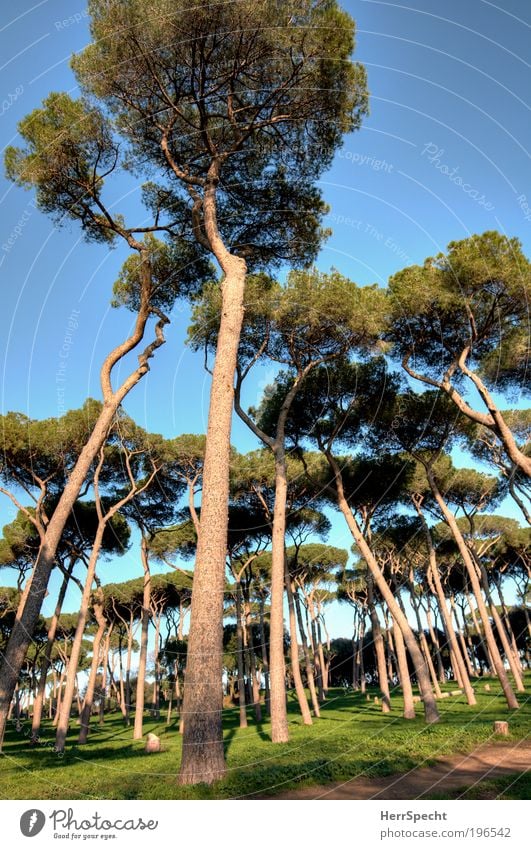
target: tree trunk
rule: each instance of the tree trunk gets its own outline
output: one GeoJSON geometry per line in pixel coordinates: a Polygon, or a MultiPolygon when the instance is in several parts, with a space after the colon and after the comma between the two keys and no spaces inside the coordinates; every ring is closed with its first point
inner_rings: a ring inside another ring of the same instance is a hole
{"type": "Polygon", "coordinates": [[[485,637],[494,666],[501,685],[509,708],[517,709],[519,705],[511,686],[494,636],[486,605],[483,599],[474,561],[458,526],[456,519],[444,500],[438,488],[431,470],[427,470],[428,480],[434,496],[446,522],[451,530],[468,573],[472,590],[478,607],[483,626],[485,637]]]}
{"type": "Polygon", "coordinates": [[[269,666],[265,632],[265,620],[264,609],[265,603],[263,598],[260,598],[259,620],[260,630],[261,651],[265,690],[265,707],[267,715],[270,715],[270,685],[269,666]]]}
{"type": "Polygon", "coordinates": [[[283,743],[288,741],[289,737],[287,717],[284,648],[284,619],[283,610],[285,575],[285,541],[287,486],[286,465],[284,447],[280,444],[275,455],[275,498],[272,535],[270,625],[270,672],[271,694],[271,733],[273,743],[283,743]]]}
{"type": "Polygon", "coordinates": [[[286,560],[285,580],[288,604],[289,620],[290,646],[290,652],[292,669],[296,693],[304,725],[312,725],[312,719],[301,675],[300,666],[295,613],[293,595],[293,586],[291,582],[287,566],[286,560]]]}
{"type": "Polygon", "coordinates": [[[429,723],[439,722],[439,714],[431,686],[429,672],[412,630],[406,618],[400,608],[381,572],[372,551],[367,543],[359,526],[349,506],[344,494],[340,470],[336,460],[328,453],[327,459],[335,475],[338,503],[353,537],[368,565],[374,581],[392,616],[402,633],[416,671],[418,683],[424,705],[425,720],[429,723]]]}
{"type": "Polygon", "coordinates": [[[320,717],[320,712],[319,703],[316,690],[312,664],[302,615],[301,602],[297,591],[295,587],[293,594],[294,602],[298,625],[303,651],[308,684],[314,716],[320,717]]]}
{"type": "Polygon", "coordinates": [[[408,585],[410,596],[412,606],[415,614],[421,649],[424,655],[429,670],[433,688],[436,697],[441,698],[441,691],[429,650],[422,624],[420,616],[418,599],[415,594],[415,590],[413,580],[409,579],[408,585]]]}
{"type": "Polygon", "coordinates": [[[128,631],[127,655],[126,662],[125,685],[125,711],[126,709],[125,722],[126,726],[130,726],[131,703],[132,699],[131,676],[132,648],[133,644],[133,624],[134,620],[133,616],[133,612],[131,609],[128,631]]]}
{"type": "Polygon", "coordinates": [[[146,538],[143,533],[141,543],[141,556],[144,574],[141,628],[141,637],[136,695],[134,727],[133,740],[142,739],[143,733],[143,719],[145,695],[145,682],[147,658],[151,600],[151,580],[146,538]]]}
{"type": "Polygon", "coordinates": [[[406,720],[415,719],[416,715],[413,700],[413,694],[410,677],[406,651],[403,634],[397,623],[395,621],[393,631],[397,660],[400,681],[404,703],[404,708],[403,715],[406,720]]]}
{"type": "Polygon", "coordinates": [[[70,716],[82,644],[88,613],[96,567],[101,548],[106,521],[99,521],[93,544],[82,595],[74,639],[72,645],[65,687],[57,727],[55,747],[56,752],[64,752],[66,737],[68,731],[70,716]]]}
{"type": "Polygon", "coordinates": [[[47,635],[47,642],[41,668],[41,673],[39,681],[38,690],[34,701],[32,723],[31,740],[35,742],[39,738],[43,706],[45,695],[46,684],[58,623],[68,584],[76,562],[76,558],[71,558],[67,571],[62,582],[53,616],[51,620],[47,635]]]}
{"type": "Polygon", "coordinates": [[[96,682],[98,668],[100,664],[100,647],[107,623],[103,614],[103,593],[101,593],[99,600],[94,603],[94,614],[98,624],[98,628],[94,638],[92,650],[93,655],[82,712],[80,718],[80,731],[78,740],[78,744],[82,745],[86,743],[88,735],[96,682]]]}
{"type": "Polygon", "coordinates": [[[440,647],[438,636],[433,626],[432,618],[431,603],[430,598],[428,598],[426,604],[426,618],[431,641],[435,651],[439,683],[442,684],[446,682],[446,677],[440,647]]]}
{"type": "Polygon", "coordinates": [[[383,639],[381,632],[380,623],[373,599],[373,594],[372,577],[368,576],[367,586],[368,592],[368,605],[377,665],[379,687],[382,697],[382,713],[388,713],[391,707],[389,685],[386,667],[383,639]]]}
{"type": "Polygon", "coordinates": [[[235,599],[236,604],[237,652],[238,686],[239,714],[239,724],[240,728],[247,728],[248,724],[246,710],[246,696],[244,666],[243,632],[242,615],[242,608],[241,585],[237,579],[235,599]]]}
{"type": "Polygon", "coordinates": [[[427,546],[429,560],[428,573],[428,580],[433,587],[437,598],[445,632],[455,666],[454,670],[464,689],[468,705],[472,706],[476,704],[475,694],[471,686],[465,662],[459,647],[449,611],[446,605],[446,601],[438,567],[435,550],[431,534],[420,506],[414,501],[415,507],[422,524],[427,546]]]}
{"type": "Polygon", "coordinates": [[[260,701],[260,684],[258,674],[252,629],[251,610],[251,605],[246,593],[244,608],[247,636],[250,674],[252,685],[252,696],[255,713],[255,718],[257,723],[262,723],[262,713],[260,701]]]}
{"type": "MultiPolygon", "coordinates": [[[[234,393],[234,379],[243,315],[246,268],[244,260],[229,255],[216,245],[216,256],[220,259],[225,276],[222,285],[222,309],[212,381],[205,456],[203,470],[203,490],[199,533],[194,574],[183,711],[184,719],[183,753],[179,778],[180,784],[210,783],[223,777],[226,771],[222,732],[222,709],[223,609],[228,520],[230,440],[234,393]]],[[[211,209],[207,214],[212,218],[216,215],[211,209]]]]}

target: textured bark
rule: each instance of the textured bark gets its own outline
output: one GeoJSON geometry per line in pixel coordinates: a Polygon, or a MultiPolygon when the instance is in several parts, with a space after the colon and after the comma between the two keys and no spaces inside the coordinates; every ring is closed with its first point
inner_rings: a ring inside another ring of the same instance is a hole
{"type": "Polygon", "coordinates": [[[287,716],[284,650],[284,624],[283,607],[285,576],[285,539],[287,488],[287,480],[284,448],[282,443],[275,454],[275,500],[273,522],[271,568],[270,637],[270,675],[271,697],[271,724],[272,742],[283,743],[289,740],[287,716]]]}
{"type": "Polygon", "coordinates": [[[262,662],[265,688],[265,707],[267,715],[270,715],[270,687],[269,664],[265,631],[265,617],[264,610],[265,602],[263,598],[260,598],[259,615],[259,620],[262,662]]]}
{"type": "Polygon", "coordinates": [[[428,470],[428,479],[434,496],[446,522],[453,535],[468,573],[471,587],[473,592],[482,622],[485,637],[494,666],[501,685],[509,708],[516,709],[519,705],[511,686],[493,633],[486,605],[483,599],[475,565],[452,511],[447,506],[438,488],[432,473],[428,470]]]}
{"type": "MultiPolygon", "coordinates": [[[[242,323],[246,268],[244,260],[231,256],[217,243],[212,246],[221,262],[225,277],[222,284],[222,310],[212,382],[203,475],[203,491],[199,533],[194,574],[183,710],[184,721],[183,754],[179,779],[181,784],[210,783],[223,777],[226,771],[222,734],[222,712],[223,602],[228,519],[230,440],[234,393],[234,378],[242,323]]],[[[215,214],[206,206],[205,217],[215,214]]]]}

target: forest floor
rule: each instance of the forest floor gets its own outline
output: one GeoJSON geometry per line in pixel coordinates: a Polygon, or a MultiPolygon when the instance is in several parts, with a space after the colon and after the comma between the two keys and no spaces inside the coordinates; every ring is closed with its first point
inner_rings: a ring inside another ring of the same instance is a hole
{"type": "MultiPolygon", "coordinates": [[[[498,683],[492,679],[474,680],[478,704],[470,708],[461,694],[440,700],[441,722],[427,727],[422,720],[422,704],[416,704],[417,719],[406,721],[401,715],[401,697],[393,693],[391,714],[382,715],[380,705],[374,703],[375,690],[370,690],[367,696],[334,688],[322,708],[322,715],[311,727],[303,726],[294,697],[289,698],[290,743],[272,746],[268,721],[257,724],[248,710],[249,728],[238,728],[238,709],[224,710],[224,737],[228,771],[226,779],[210,786],[180,787],[177,783],[182,740],[175,717],[167,727],[162,710],[160,720],[146,715],[144,731],[159,734],[163,751],[146,756],[143,741],[133,741],[133,727],[125,728],[120,714],[107,715],[102,726],[94,717],[87,745],[77,746],[78,727],[73,719],[63,759],[52,751],[54,735],[51,723],[44,723],[41,744],[31,748],[27,736],[31,723],[24,719],[19,732],[10,722],[0,760],[0,799],[220,799],[280,797],[297,788],[292,798],[313,798],[335,786],[361,782],[373,788],[372,793],[387,787],[377,798],[409,798],[412,777],[428,769],[451,771],[454,760],[457,784],[437,783],[436,772],[421,789],[422,798],[462,798],[464,786],[472,788],[464,798],[530,798],[530,748],[519,744],[531,736],[531,674],[527,674],[527,692],[521,695],[519,711],[508,711],[498,683]],[[484,776],[488,775],[488,781],[478,781],[476,770],[467,771],[491,750],[503,763],[490,772],[491,764],[485,764],[484,776]],[[510,736],[497,743],[492,731],[494,720],[509,721],[510,736]],[[474,753],[474,760],[461,757],[474,753]],[[308,795],[297,795],[306,787],[308,795]]],[[[449,691],[455,689],[453,681],[443,688],[449,691]]]]}

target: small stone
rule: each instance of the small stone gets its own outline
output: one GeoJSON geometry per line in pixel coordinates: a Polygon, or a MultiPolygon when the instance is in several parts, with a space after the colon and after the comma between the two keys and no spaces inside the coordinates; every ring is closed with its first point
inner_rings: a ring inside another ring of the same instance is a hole
{"type": "Polygon", "coordinates": [[[366,696],[366,700],[369,701],[371,700],[371,697],[368,693],[366,696]]]}
{"type": "Polygon", "coordinates": [[[508,736],[509,732],[509,727],[507,721],[495,721],[493,725],[493,729],[495,734],[503,735],[504,736],[508,736]]]}
{"type": "Polygon", "coordinates": [[[486,683],[484,686],[485,691],[490,692],[491,689],[490,684],[486,683]]]}
{"type": "Polygon", "coordinates": [[[413,703],[419,703],[421,700],[420,696],[418,696],[414,695],[412,698],[413,703]]]}
{"type": "Polygon", "coordinates": [[[378,697],[374,697],[374,702],[375,704],[379,704],[379,699],[378,697]]]}
{"type": "Polygon", "coordinates": [[[161,745],[160,738],[156,735],[152,733],[148,733],[145,747],[144,751],[147,753],[157,753],[161,751],[161,745]]]}
{"type": "Polygon", "coordinates": [[[452,696],[456,696],[461,695],[463,691],[460,689],[452,691],[451,691],[450,695],[452,696]]]}

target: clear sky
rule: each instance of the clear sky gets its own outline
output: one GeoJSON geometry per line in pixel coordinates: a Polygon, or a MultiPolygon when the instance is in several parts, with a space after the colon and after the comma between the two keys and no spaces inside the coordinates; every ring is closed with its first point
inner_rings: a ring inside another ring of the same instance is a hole
{"type": "MultiPolygon", "coordinates": [[[[345,0],[343,5],[357,20],[357,59],[367,66],[372,109],[361,130],[348,138],[320,185],[331,208],[328,222],[334,233],[322,250],[318,264],[324,271],[335,266],[358,282],[385,284],[390,274],[444,248],[448,241],[493,228],[520,238],[527,253],[531,252],[531,171],[527,147],[529,122],[531,6],[527,0],[446,0],[412,0],[403,4],[376,0],[345,0]]],[[[123,252],[85,243],[76,224],[57,230],[51,220],[33,208],[33,195],[13,186],[0,175],[0,272],[2,299],[0,314],[1,375],[0,411],[19,410],[35,417],[56,416],[63,401],[57,390],[65,388],[65,407],[78,407],[88,395],[99,397],[98,368],[105,354],[130,328],[131,314],[109,308],[112,284],[124,257],[123,252]],[[78,326],[68,343],[64,385],[56,379],[71,311],[76,310],[78,326]]],[[[88,20],[83,2],[75,0],[19,0],[14,4],[3,3],[0,24],[0,127],[2,147],[17,143],[17,123],[51,91],[65,90],[76,95],[76,82],[69,68],[69,57],[88,42],[88,20]]],[[[144,427],[168,435],[205,430],[209,387],[201,356],[184,347],[188,313],[182,307],[174,309],[167,344],[156,354],[151,373],[124,403],[128,412],[144,427]]],[[[139,186],[124,180],[116,195],[116,207],[127,212],[138,210],[139,186]]],[[[235,422],[233,442],[241,451],[257,446],[240,421],[235,422]]],[[[249,388],[247,402],[254,403],[271,374],[264,368],[249,388]]],[[[333,633],[350,633],[350,614],[346,611],[334,616],[333,633]]],[[[350,537],[337,524],[332,543],[350,547],[350,537]]],[[[139,571],[132,554],[121,573],[128,578],[139,571]]],[[[13,518],[7,503],[0,503],[0,523],[13,518]]],[[[119,577],[111,569],[102,578],[119,577]]]]}

